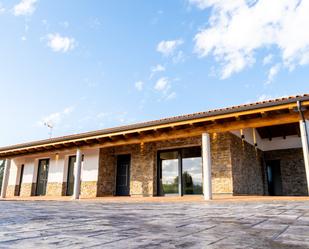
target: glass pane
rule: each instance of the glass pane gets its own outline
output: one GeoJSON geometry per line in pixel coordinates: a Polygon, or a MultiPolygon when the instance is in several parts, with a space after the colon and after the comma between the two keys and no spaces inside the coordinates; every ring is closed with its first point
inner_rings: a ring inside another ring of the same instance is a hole
{"type": "Polygon", "coordinates": [[[41,160],[39,161],[38,172],[37,190],[37,195],[45,195],[46,193],[46,187],[48,179],[48,171],[49,161],[48,159],[46,160],[41,160]]]}
{"type": "Polygon", "coordinates": [[[178,194],[178,152],[176,151],[173,151],[169,152],[164,152],[160,154],[161,163],[162,169],[162,179],[161,177],[162,183],[162,187],[163,193],[161,194],[178,194]]]}
{"type": "Polygon", "coordinates": [[[184,194],[202,194],[202,164],[201,151],[200,147],[197,147],[193,148],[187,148],[182,150],[183,160],[182,158],[183,175],[182,173],[183,181],[183,190],[184,194]]]}
{"type": "Polygon", "coordinates": [[[68,173],[67,184],[67,193],[66,193],[68,196],[73,195],[74,181],[74,168],[76,161],[76,156],[73,156],[69,157],[68,173]]]}

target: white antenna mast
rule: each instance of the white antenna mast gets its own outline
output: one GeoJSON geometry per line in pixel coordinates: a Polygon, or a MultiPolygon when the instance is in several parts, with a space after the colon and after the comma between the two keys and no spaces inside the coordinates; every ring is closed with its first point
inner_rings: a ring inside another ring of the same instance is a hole
{"type": "Polygon", "coordinates": [[[45,122],[44,125],[50,129],[49,134],[49,138],[52,138],[52,132],[54,127],[52,123],[50,122],[45,122]]]}

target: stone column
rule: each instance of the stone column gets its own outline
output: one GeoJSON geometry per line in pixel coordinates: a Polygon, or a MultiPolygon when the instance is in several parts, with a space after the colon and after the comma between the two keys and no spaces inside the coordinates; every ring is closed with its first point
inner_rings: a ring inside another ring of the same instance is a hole
{"type": "Polygon", "coordinates": [[[1,198],[5,198],[6,196],[7,188],[9,179],[10,169],[11,160],[10,159],[6,159],[5,164],[3,176],[3,178],[1,192],[1,198]]]}
{"type": "Polygon", "coordinates": [[[211,160],[210,141],[210,137],[208,133],[203,133],[202,136],[202,152],[203,172],[203,187],[204,199],[207,200],[211,200],[212,198],[212,186],[211,167],[211,160]]]}
{"type": "Polygon", "coordinates": [[[81,175],[82,156],[81,150],[78,148],[76,152],[76,159],[75,170],[74,186],[73,199],[79,199],[80,193],[81,175]]]}
{"type": "Polygon", "coordinates": [[[302,146],[303,150],[305,167],[307,183],[308,195],[309,193],[309,122],[307,119],[306,121],[300,120],[300,127],[302,146]]]}

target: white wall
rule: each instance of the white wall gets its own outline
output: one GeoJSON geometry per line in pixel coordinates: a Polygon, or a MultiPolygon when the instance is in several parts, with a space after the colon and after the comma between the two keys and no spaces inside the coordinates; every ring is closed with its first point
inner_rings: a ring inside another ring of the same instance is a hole
{"type": "Polygon", "coordinates": [[[66,157],[62,154],[53,154],[49,159],[49,167],[48,178],[48,182],[61,183],[63,182],[64,168],[64,157],[66,157]]]}
{"type": "MultiPolygon", "coordinates": [[[[263,151],[267,151],[283,149],[300,148],[302,147],[300,137],[296,136],[287,136],[286,139],[281,138],[283,137],[272,138],[272,140],[266,139],[261,139],[257,131],[255,131],[257,143],[257,147],[263,151]]],[[[248,129],[243,129],[243,133],[247,142],[253,145],[254,145],[253,133],[253,129],[251,128],[246,128],[248,129]]],[[[240,130],[236,130],[238,131],[232,131],[230,132],[237,136],[241,138],[240,130]]]]}
{"type": "Polygon", "coordinates": [[[18,175],[18,168],[15,160],[11,160],[9,176],[8,185],[16,185],[16,184],[18,181],[17,177],[18,175]]]}
{"type": "Polygon", "coordinates": [[[82,181],[96,181],[98,180],[99,160],[99,148],[95,149],[91,149],[82,151],[82,152],[84,156],[84,160],[82,166],[82,170],[81,177],[82,181]]]}
{"type": "MultiPolygon", "coordinates": [[[[76,154],[76,150],[66,150],[68,151],[56,153],[55,152],[40,154],[18,157],[11,160],[11,164],[9,180],[9,185],[15,185],[19,183],[20,175],[20,168],[23,163],[24,167],[23,183],[31,183],[36,182],[37,178],[38,163],[40,159],[50,159],[49,163],[48,182],[52,182],[61,183],[67,181],[67,174],[69,158],[70,156],[74,156],[76,154]]],[[[99,161],[99,148],[92,149],[82,150],[82,154],[84,155],[84,160],[82,164],[82,171],[81,175],[82,181],[97,181],[98,177],[99,161]]]]}

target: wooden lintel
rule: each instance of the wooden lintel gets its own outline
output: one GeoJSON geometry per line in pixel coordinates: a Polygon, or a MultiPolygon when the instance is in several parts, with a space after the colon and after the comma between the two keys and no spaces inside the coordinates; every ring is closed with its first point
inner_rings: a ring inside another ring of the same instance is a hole
{"type": "MultiPolygon", "coordinates": [[[[283,124],[294,123],[298,122],[300,117],[298,113],[283,113],[285,114],[269,115],[266,117],[262,117],[243,120],[207,124],[196,127],[191,127],[180,129],[171,130],[167,131],[149,134],[143,134],[143,136],[134,137],[130,137],[127,139],[116,139],[114,136],[114,140],[108,140],[109,137],[104,137],[98,138],[99,140],[104,139],[100,145],[100,147],[104,147],[117,146],[121,145],[151,142],[163,140],[170,139],[182,138],[192,136],[196,136],[200,135],[204,132],[213,133],[217,133],[230,131],[243,129],[248,128],[254,128],[277,125],[283,124]]],[[[55,144],[50,145],[42,146],[37,147],[25,148],[17,150],[11,151],[7,151],[0,153],[0,157],[6,156],[26,154],[31,154],[24,149],[29,149],[33,150],[35,148],[43,150],[49,150],[53,149],[55,144]]],[[[70,142],[73,144],[84,148],[88,146],[89,148],[89,144],[81,141],[70,142]]],[[[309,111],[304,111],[305,118],[309,119],[309,111]]]]}
{"type": "MultiPolygon", "coordinates": [[[[146,135],[140,138],[133,138],[123,141],[118,141],[107,143],[105,143],[101,146],[105,147],[123,145],[128,144],[152,142],[161,140],[170,139],[182,138],[190,136],[196,136],[200,135],[204,132],[213,133],[227,132],[228,131],[237,130],[247,128],[256,128],[260,127],[291,123],[298,122],[299,118],[298,114],[280,114],[274,117],[256,118],[247,120],[235,121],[228,122],[220,124],[214,124],[196,128],[190,128],[161,133],[158,135],[146,135]]],[[[309,117],[308,111],[305,115],[309,117]]]]}
{"type": "Polygon", "coordinates": [[[88,139],[90,140],[85,140],[84,139],[85,143],[90,144],[94,142],[95,141],[97,140],[95,139],[88,139]]]}
{"type": "Polygon", "coordinates": [[[268,113],[266,112],[262,112],[260,113],[263,118],[267,117],[268,115],[268,113]]]}

